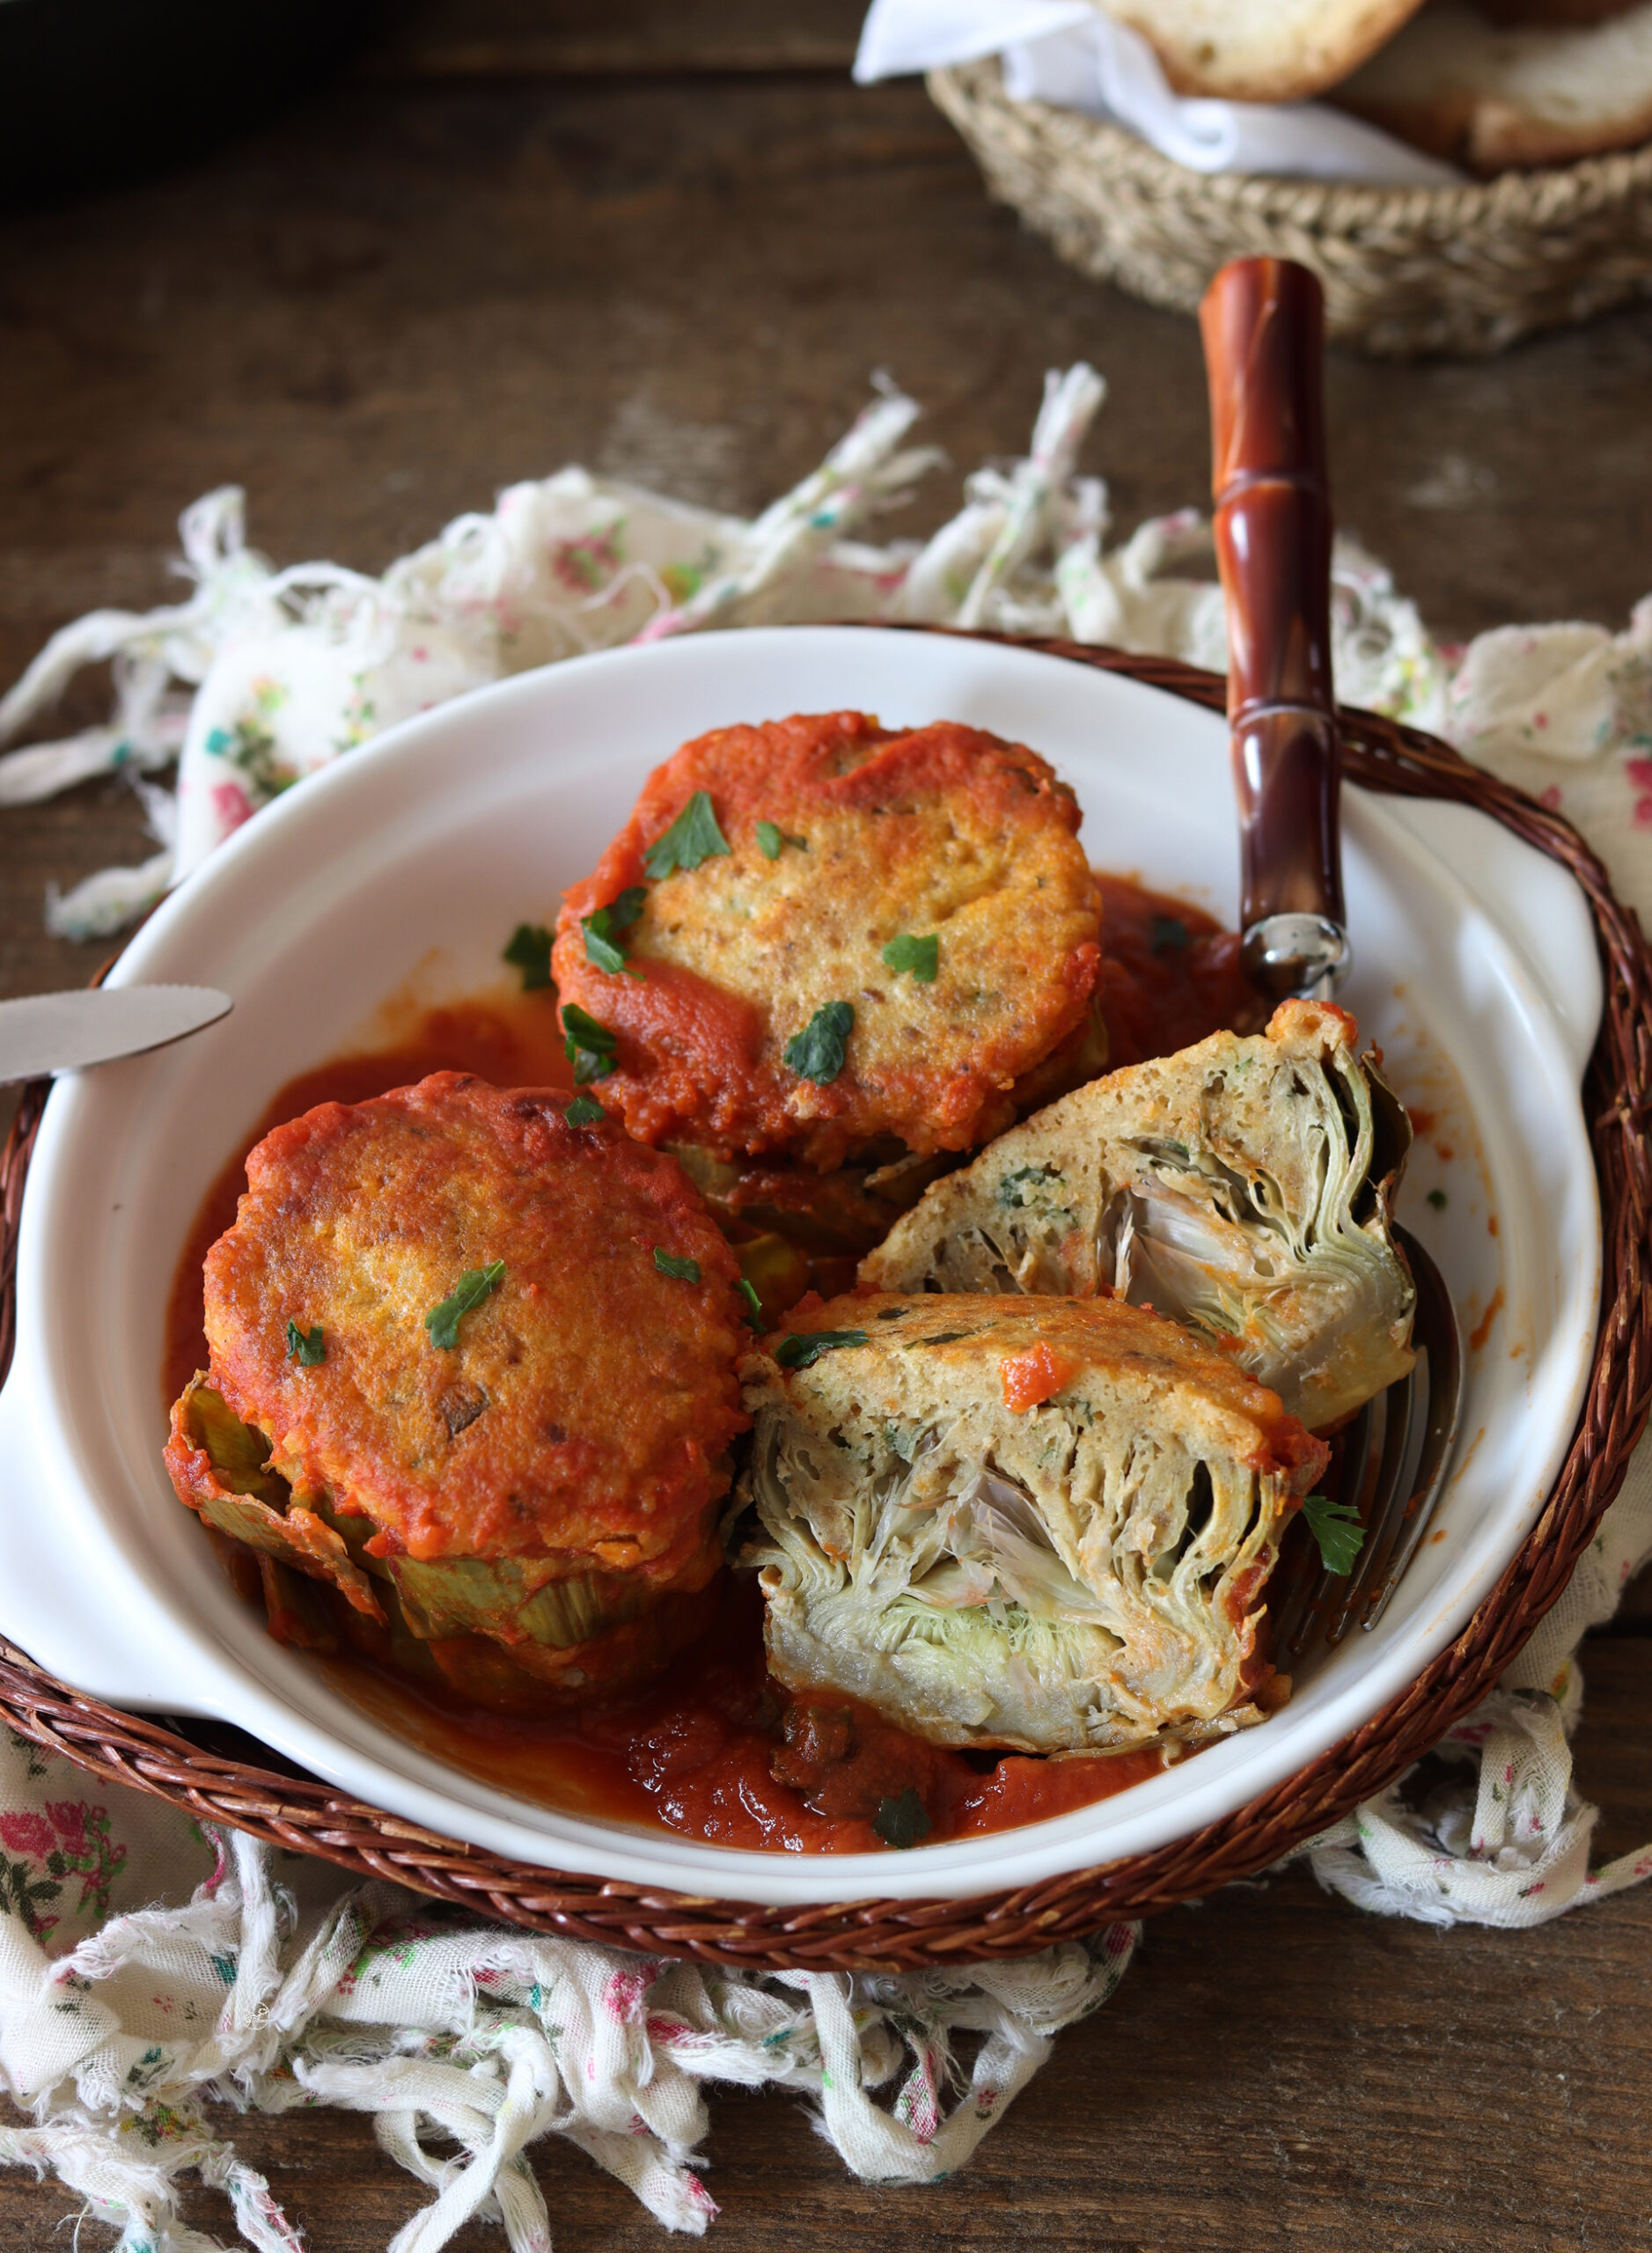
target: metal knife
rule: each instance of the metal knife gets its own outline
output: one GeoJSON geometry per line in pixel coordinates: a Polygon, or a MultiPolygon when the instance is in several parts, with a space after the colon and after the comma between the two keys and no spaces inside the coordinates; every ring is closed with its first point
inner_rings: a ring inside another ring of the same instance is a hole
{"type": "Polygon", "coordinates": [[[0,1084],[93,1065],[170,1044],[217,1021],[232,1009],[231,996],[215,989],[185,986],[156,985],[77,989],[0,1002],[0,1084]]]}

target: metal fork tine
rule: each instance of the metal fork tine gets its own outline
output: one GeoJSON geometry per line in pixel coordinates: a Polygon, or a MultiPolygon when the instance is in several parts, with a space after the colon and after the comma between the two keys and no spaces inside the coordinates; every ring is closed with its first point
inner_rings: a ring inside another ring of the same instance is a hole
{"type": "Polygon", "coordinates": [[[1418,1288],[1418,1317],[1428,1367],[1428,1405],[1422,1450],[1417,1467],[1412,1493],[1396,1532],[1399,1551],[1369,1597],[1362,1627],[1368,1631],[1377,1625],[1421,1542],[1446,1481],[1457,1434],[1461,1397],[1461,1342],[1455,1310],[1436,1266],[1413,1237],[1404,1234],[1405,1247],[1418,1288]]]}
{"type": "Polygon", "coordinates": [[[1380,1456],[1374,1472],[1360,1495],[1360,1511],[1366,1536],[1352,1573],[1339,1582],[1340,1599],[1325,1629],[1325,1641],[1333,1648],[1340,1641],[1369,1584],[1370,1560],[1384,1545],[1391,1545],[1391,1529],[1396,1530],[1404,1501],[1403,1478],[1413,1425],[1416,1391],[1414,1375],[1390,1387],[1384,1397],[1384,1420],[1380,1456]]]}
{"type": "MultiPolygon", "coordinates": [[[[1379,1449],[1386,1419],[1386,1396],[1380,1395],[1362,1405],[1345,1441],[1340,1492],[1351,1498],[1362,1518],[1370,1501],[1372,1483],[1380,1460],[1379,1449]]],[[[1326,1609],[1340,1585],[1338,1577],[1323,1569],[1311,1577],[1291,1611],[1289,1627],[1281,1635],[1281,1645],[1291,1656],[1299,1658],[1317,1634],[1326,1609]]]]}
{"type": "Polygon", "coordinates": [[[1318,1640],[1334,1648],[1356,1617],[1365,1631],[1376,1626],[1420,1545],[1446,1480],[1457,1433],[1461,1387],[1461,1344],[1455,1312],[1436,1265],[1408,1230],[1396,1228],[1418,1289],[1413,1332],[1419,1356],[1412,1372],[1362,1408],[1346,1437],[1340,1491],[1352,1501],[1367,1534],[1354,1571],[1346,1579],[1296,1559],[1295,1579],[1281,1597],[1279,1648],[1298,1661],[1318,1640]]]}

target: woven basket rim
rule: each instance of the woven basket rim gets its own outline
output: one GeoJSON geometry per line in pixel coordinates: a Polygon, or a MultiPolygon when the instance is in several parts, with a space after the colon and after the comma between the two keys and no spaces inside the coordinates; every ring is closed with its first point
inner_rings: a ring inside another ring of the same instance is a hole
{"type": "Polygon", "coordinates": [[[1413,226],[1435,234],[1447,228],[1537,221],[1558,226],[1581,210],[1610,204],[1652,184],[1652,141],[1560,164],[1513,168],[1491,177],[1429,186],[1331,180],[1279,174],[1198,172],[1168,157],[1124,127],[1039,101],[1017,99],[1005,91],[997,57],[933,69],[925,78],[932,97],[951,114],[946,94],[972,102],[983,97],[1010,110],[1039,137],[1086,148],[1102,180],[1111,175],[1134,178],[1168,200],[1237,208],[1321,231],[1356,233],[1380,227],[1413,226]]]}
{"type": "MultiPolygon", "coordinates": [[[[903,1970],[1014,1956],[1186,1900],[1264,1868],[1395,1780],[1493,1684],[1560,1594],[1619,1486],[1646,1420],[1652,1386],[1652,1163],[1646,1127],[1652,1112],[1652,959],[1634,914],[1615,898],[1603,865],[1570,824],[1425,734],[1371,713],[1342,712],[1347,778],[1378,791],[1472,804],[1573,872],[1589,898],[1606,974],[1605,1016],[1582,1091],[1601,1185],[1604,1237],[1602,1317],[1583,1410],[1548,1503],[1508,1572],[1453,1643],[1382,1712],[1278,1787],[1220,1822],[1153,1852],[988,1897],[776,1907],[711,1899],[512,1862],[400,1819],[311,1778],[203,1750],[167,1721],[137,1717],[74,1692],[12,1647],[0,1643],[0,1720],[105,1780],[136,1787],[194,1815],[524,1926],[593,1941],[758,1969],[903,1970]]],[[[9,1366],[15,1335],[17,1233],[28,1163],[49,1082],[27,1088],[0,1163],[0,1378],[9,1366]]],[[[1226,703],[1223,679],[1183,664],[1060,640],[976,634],[1117,673],[1218,710],[1226,703]]]]}

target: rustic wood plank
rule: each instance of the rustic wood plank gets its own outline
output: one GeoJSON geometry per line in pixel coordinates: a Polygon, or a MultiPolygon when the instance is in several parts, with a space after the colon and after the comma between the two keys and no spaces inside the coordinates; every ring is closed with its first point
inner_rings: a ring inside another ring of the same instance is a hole
{"type": "MultiPolygon", "coordinates": [[[[715,2095],[706,2182],[723,2210],[711,2239],[721,2253],[771,2253],[782,2242],[848,2253],[896,2240],[921,2253],[943,2248],[1202,2249],[1228,2253],[1335,2247],[1338,2253],[1480,2253],[1492,2243],[1522,2253],[1638,2244],[1652,2198],[1652,2152],[1625,2125],[1643,2116],[1652,2073],[1652,1890],[1629,1893],[1530,1933],[1446,1930],[1360,1916],[1298,1872],[1158,1918],[1120,1992],[1098,2016],[1061,2037],[1054,2058],[958,2179],[927,2191],[879,2190],[854,2183],[786,2095],[715,2095]]],[[[364,2120],[319,2111],[221,2122],[303,2224],[311,2253],[376,2253],[423,2197],[378,2149],[364,2120]]],[[[1600,1845],[1609,1853],[1652,1840],[1652,1644],[1616,1642],[1585,1647],[1588,1706],[1578,1744],[1581,1784],[1607,1808],[1600,1845]]],[[[549,2143],[536,2156],[560,2253],[640,2253],[661,2242],[654,2221],[569,2146],[549,2143]]],[[[61,2191],[0,2172],[0,2243],[44,2250],[70,2203],[61,2191]]],[[[197,2227],[224,2227],[224,2209],[204,2195],[191,2208],[197,2227]]],[[[498,2242],[478,2228],[459,2242],[465,2253],[498,2242]]]]}
{"type": "Polygon", "coordinates": [[[767,0],[611,0],[598,12],[580,0],[437,0],[407,11],[360,57],[359,69],[369,77],[415,78],[558,77],[793,71],[845,73],[854,58],[864,0],[811,0],[807,7],[767,0]]]}
{"type": "MultiPolygon", "coordinates": [[[[754,510],[811,465],[863,403],[870,371],[885,364],[929,407],[924,428],[962,468],[1024,441],[1045,368],[1089,353],[1112,385],[1089,457],[1110,475],[1117,525],[1200,497],[1207,473],[1203,379],[1193,326],[1081,281],[983,195],[968,157],[919,90],[771,80],[748,84],[415,88],[341,84],[180,177],[0,222],[7,349],[0,364],[0,676],[13,676],[51,628],[88,606],[165,599],[180,507],[218,481],[246,485],[253,539],[283,561],[317,554],[376,569],[509,481],[576,459],[722,505],[754,510]]],[[[1445,632],[1553,613],[1619,619],[1645,586],[1652,518],[1638,451],[1652,363],[1652,305],[1488,363],[1394,368],[1338,357],[1330,378],[1340,506],[1445,632]]],[[[76,982],[94,957],[43,938],[40,889],[146,848],[130,794],[96,785],[69,802],[1,815],[0,989],[76,982]]],[[[935,478],[892,529],[926,530],[957,503],[956,471],[935,478]]]]}

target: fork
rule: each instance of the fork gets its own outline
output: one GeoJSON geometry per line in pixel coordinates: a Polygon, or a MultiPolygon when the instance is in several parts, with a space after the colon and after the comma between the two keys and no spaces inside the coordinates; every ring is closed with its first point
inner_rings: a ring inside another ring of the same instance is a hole
{"type": "MultiPolygon", "coordinates": [[[[1323,294],[1316,276],[1294,261],[1258,257],[1230,262],[1213,279],[1200,310],[1211,404],[1215,547],[1227,609],[1231,761],[1240,816],[1242,956],[1252,984],[1273,1003],[1291,995],[1329,1002],[1351,967],[1340,870],[1339,811],[1340,748],[1332,680],[1330,625],[1331,520],[1323,414],[1323,294]]],[[[1345,1576],[1296,1567],[1276,1611],[1276,1648],[1298,1658],[1318,1639],[1334,1647],[1355,1620],[1375,1628],[1421,1544],[1450,1469],[1460,1406],[1463,1357],[1451,1297],[1431,1257],[1406,1229],[1394,1229],[1417,1290],[1412,1337],[1419,1356],[1412,1372],[1364,1406],[1341,1439],[1341,1494],[1356,1508],[1364,1534],[1354,1570],[1345,1576]]]]}

